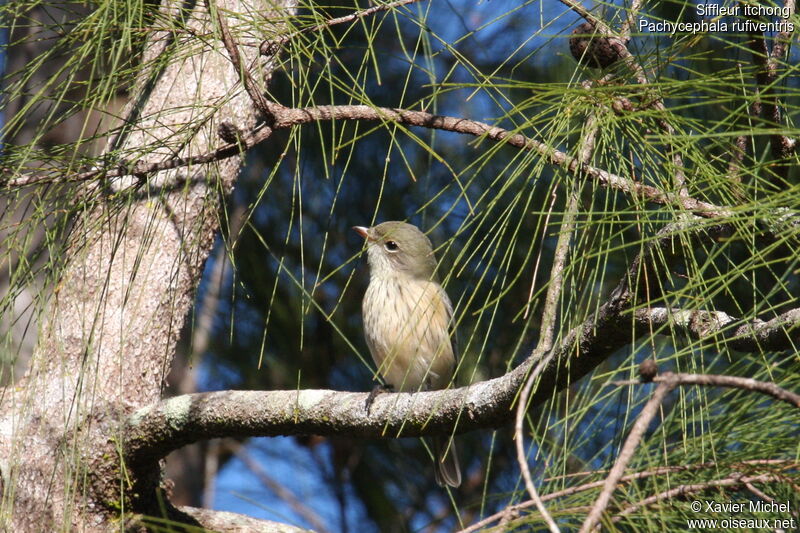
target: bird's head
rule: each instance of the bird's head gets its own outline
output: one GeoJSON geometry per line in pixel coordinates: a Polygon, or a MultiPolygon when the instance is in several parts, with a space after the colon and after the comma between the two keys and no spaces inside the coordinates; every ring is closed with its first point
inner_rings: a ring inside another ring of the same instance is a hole
{"type": "Polygon", "coordinates": [[[354,230],[366,239],[369,263],[371,275],[377,278],[395,276],[408,276],[415,279],[433,280],[436,266],[436,261],[430,240],[415,226],[401,221],[387,221],[372,227],[354,226],[354,230]]]}

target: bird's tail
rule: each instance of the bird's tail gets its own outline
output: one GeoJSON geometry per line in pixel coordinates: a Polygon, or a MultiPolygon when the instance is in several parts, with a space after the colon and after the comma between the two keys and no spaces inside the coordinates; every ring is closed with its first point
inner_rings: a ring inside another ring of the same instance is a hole
{"type": "Polygon", "coordinates": [[[433,441],[435,463],[435,478],[438,485],[443,486],[448,485],[452,487],[458,487],[461,483],[461,473],[458,460],[455,443],[453,437],[447,438],[435,437],[433,441]]]}

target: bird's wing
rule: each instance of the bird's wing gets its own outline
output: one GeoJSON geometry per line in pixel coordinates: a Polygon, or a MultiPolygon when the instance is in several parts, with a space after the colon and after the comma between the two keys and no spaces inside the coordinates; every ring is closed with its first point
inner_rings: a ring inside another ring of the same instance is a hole
{"type": "Polygon", "coordinates": [[[440,294],[447,311],[448,327],[452,350],[456,364],[458,363],[459,357],[459,351],[457,330],[452,303],[443,287],[439,286],[440,294]]]}

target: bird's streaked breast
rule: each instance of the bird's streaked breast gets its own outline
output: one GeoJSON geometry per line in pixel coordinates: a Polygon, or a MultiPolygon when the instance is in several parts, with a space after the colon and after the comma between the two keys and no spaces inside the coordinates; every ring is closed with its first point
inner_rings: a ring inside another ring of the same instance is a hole
{"type": "Polygon", "coordinates": [[[366,340],[379,372],[387,383],[402,391],[413,391],[423,388],[443,388],[447,386],[452,375],[455,362],[449,333],[451,306],[443,289],[435,282],[393,275],[389,276],[372,276],[363,303],[363,316],[366,340]]]}

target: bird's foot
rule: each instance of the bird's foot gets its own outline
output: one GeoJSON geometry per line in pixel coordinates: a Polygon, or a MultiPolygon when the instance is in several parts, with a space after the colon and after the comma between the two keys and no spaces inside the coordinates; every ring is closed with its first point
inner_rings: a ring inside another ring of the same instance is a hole
{"type": "Polygon", "coordinates": [[[394,388],[390,383],[385,385],[376,385],[372,390],[368,396],[365,402],[365,410],[369,416],[372,404],[377,396],[382,393],[387,392],[393,392],[394,388]]]}

